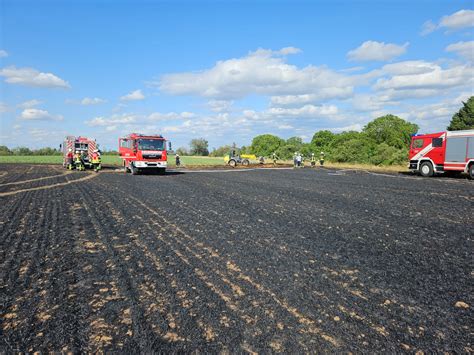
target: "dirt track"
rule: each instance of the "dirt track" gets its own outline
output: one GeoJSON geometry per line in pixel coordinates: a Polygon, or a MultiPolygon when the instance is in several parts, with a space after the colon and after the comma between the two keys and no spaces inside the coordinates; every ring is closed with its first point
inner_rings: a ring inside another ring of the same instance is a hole
{"type": "Polygon", "coordinates": [[[0,170],[1,299],[1,330],[0,351],[75,351],[120,350],[130,352],[168,351],[297,352],[451,351],[472,352],[473,287],[472,244],[474,221],[474,183],[468,180],[444,178],[422,179],[418,177],[310,169],[172,173],[162,176],[136,176],[114,173],[66,173],[58,168],[3,165],[0,170]]]}

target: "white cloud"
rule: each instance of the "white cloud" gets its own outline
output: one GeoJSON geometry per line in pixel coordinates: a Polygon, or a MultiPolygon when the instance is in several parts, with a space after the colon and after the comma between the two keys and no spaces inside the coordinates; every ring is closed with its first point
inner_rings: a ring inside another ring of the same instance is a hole
{"type": "Polygon", "coordinates": [[[20,116],[21,119],[26,120],[34,120],[55,121],[60,121],[64,118],[60,115],[53,115],[48,112],[49,111],[39,109],[29,108],[24,110],[23,110],[20,116]]]}
{"type": "Polygon", "coordinates": [[[42,73],[35,69],[31,68],[17,68],[14,66],[10,66],[0,70],[0,76],[6,77],[5,82],[12,84],[16,84],[34,87],[55,88],[70,88],[70,86],[67,82],[51,73],[42,73]]]}
{"type": "Polygon", "coordinates": [[[135,90],[128,94],[121,97],[120,100],[125,101],[134,101],[141,100],[145,99],[145,97],[141,91],[142,90],[135,90]]]}
{"type": "Polygon", "coordinates": [[[474,10],[461,10],[457,12],[443,17],[440,22],[439,27],[444,27],[450,29],[455,30],[468,27],[474,27],[474,10]]]}
{"type": "Polygon", "coordinates": [[[420,33],[423,37],[424,36],[428,34],[431,33],[437,29],[437,25],[430,20],[428,20],[423,24],[422,29],[420,33]]]}
{"type": "Polygon", "coordinates": [[[348,59],[354,61],[387,61],[399,56],[405,53],[409,44],[408,42],[402,45],[396,45],[398,44],[380,42],[372,41],[366,41],[357,48],[348,52],[347,55],[348,59]]]}
{"type": "Polygon", "coordinates": [[[449,31],[453,31],[463,29],[463,28],[474,27],[474,10],[465,10],[463,9],[452,14],[448,15],[442,17],[438,24],[434,23],[430,20],[429,20],[424,23],[421,31],[421,35],[426,35],[433,32],[438,29],[443,28],[447,29],[449,31]]]}
{"type": "Polygon", "coordinates": [[[31,100],[25,101],[18,105],[19,108],[28,109],[26,108],[31,108],[38,105],[42,103],[43,102],[35,99],[33,99],[31,100]]]}
{"type": "Polygon", "coordinates": [[[473,61],[474,61],[474,41],[470,41],[466,42],[461,41],[461,42],[454,43],[447,46],[445,50],[449,52],[454,52],[468,60],[473,61]]]}
{"type": "Polygon", "coordinates": [[[383,66],[381,71],[394,75],[413,75],[427,73],[432,72],[439,67],[435,64],[431,63],[420,60],[416,61],[406,61],[389,64],[383,66]]]}
{"type": "Polygon", "coordinates": [[[402,63],[397,63],[402,70],[389,78],[379,78],[373,88],[377,90],[382,89],[392,89],[396,90],[413,89],[438,89],[472,85],[474,82],[474,68],[466,65],[460,65],[445,69],[434,63],[427,63],[427,65],[421,67],[412,65],[412,61],[408,63],[404,69],[402,63]],[[418,72],[410,72],[413,68],[417,68],[418,72]]]}
{"type": "Polygon", "coordinates": [[[92,126],[103,126],[103,127],[127,124],[129,124],[137,122],[138,116],[133,114],[124,114],[120,115],[116,114],[109,117],[96,117],[91,120],[87,121],[86,122],[87,125],[92,126]]]}
{"type": "Polygon", "coordinates": [[[313,117],[330,116],[338,114],[338,108],[333,105],[313,106],[315,105],[305,105],[299,108],[271,108],[265,112],[270,116],[279,117],[295,117],[302,118],[313,117]]]}
{"type": "Polygon", "coordinates": [[[327,99],[340,96],[344,93],[350,96],[355,82],[355,78],[338,73],[325,67],[308,66],[300,69],[296,66],[287,64],[286,58],[282,53],[289,54],[296,53],[295,49],[284,49],[277,51],[260,49],[241,58],[231,59],[217,62],[213,68],[197,72],[189,72],[163,75],[159,84],[161,90],[169,94],[178,95],[193,95],[221,100],[232,100],[254,94],[275,96],[317,94],[323,92],[327,99]]]}
{"type": "Polygon", "coordinates": [[[92,98],[86,97],[81,100],[81,105],[94,105],[101,104],[106,102],[106,100],[99,98],[92,98]]]}
{"type": "Polygon", "coordinates": [[[165,113],[155,112],[145,117],[150,121],[158,121],[169,120],[186,119],[194,117],[195,115],[194,113],[188,112],[177,113],[173,112],[165,113]]]}
{"type": "Polygon", "coordinates": [[[209,101],[208,101],[207,105],[211,111],[216,112],[226,112],[230,111],[231,108],[234,102],[235,101],[229,100],[211,100],[209,101]]]}
{"type": "Polygon", "coordinates": [[[0,50],[0,58],[8,57],[9,53],[8,55],[7,51],[3,50],[0,50]]]}

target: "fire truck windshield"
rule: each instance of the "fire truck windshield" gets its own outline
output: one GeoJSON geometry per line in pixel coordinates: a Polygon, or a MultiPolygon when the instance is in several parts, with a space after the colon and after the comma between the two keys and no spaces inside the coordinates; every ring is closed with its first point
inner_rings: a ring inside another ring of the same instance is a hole
{"type": "Polygon", "coordinates": [[[141,150],[164,150],[165,148],[165,140],[161,139],[140,139],[137,141],[138,145],[138,149],[141,150]]]}

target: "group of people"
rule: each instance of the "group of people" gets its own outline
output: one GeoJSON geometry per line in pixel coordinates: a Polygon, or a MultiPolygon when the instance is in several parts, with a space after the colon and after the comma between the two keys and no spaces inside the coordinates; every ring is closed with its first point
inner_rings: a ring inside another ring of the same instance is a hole
{"type": "MultiPolygon", "coordinates": [[[[294,168],[303,167],[304,167],[305,158],[303,154],[299,152],[295,152],[293,156],[293,158],[294,168]]],[[[316,157],[314,153],[311,153],[310,161],[312,166],[313,168],[316,164],[316,157]]],[[[324,159],[325,155],[323,151],[322,153],[321,151],[319,160],[320,166],[324,166],[324,159]]]]}
{"type": "MultiPolygon", "coordinates": [[[[85,169],[85,163],[87,159],[88,161],[87,151],[77,151],[73,152],[72,148],[69,148],[66,157],[66,165],[67,169],[71,170],[75,170],[84,171],[85,169]]],[[[92,153],[90,162],[92,166],[94,171],[97,172],[101,169],[101,157],[99,149],[95,149],[92,153]]]]}

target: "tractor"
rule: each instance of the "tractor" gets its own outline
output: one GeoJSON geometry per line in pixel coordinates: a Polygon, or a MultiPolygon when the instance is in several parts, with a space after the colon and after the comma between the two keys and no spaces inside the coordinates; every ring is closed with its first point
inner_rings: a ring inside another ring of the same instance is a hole
{"type": "Polygon", "coordinates": [[[225,162],[232,167],[236,167],[239,163],[240,164],[244,166],[248,166],[250,164],[250,160],[253,159],[257,159],[255,155],[251,154],[242,154],[240,153],[240,149],[236,148],[231,148],[230,152],[224,158],[225,162]]]}

